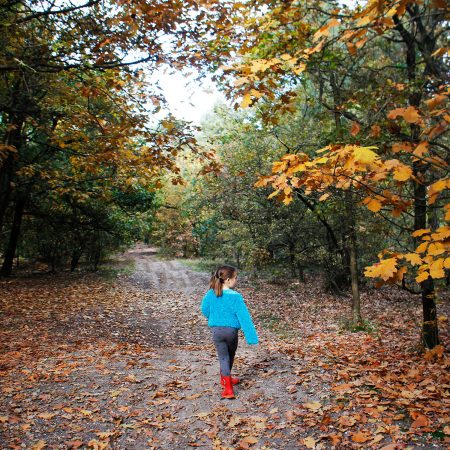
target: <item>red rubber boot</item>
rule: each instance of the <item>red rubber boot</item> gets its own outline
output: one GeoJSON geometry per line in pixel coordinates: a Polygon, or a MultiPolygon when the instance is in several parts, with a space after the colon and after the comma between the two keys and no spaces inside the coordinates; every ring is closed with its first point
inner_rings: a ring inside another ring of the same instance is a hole
{"type": "Polygon", "coordinates": [[[222,398],[227,398],[232,399],[230,398],[235,398],[231,377],[232,376],[223,376],[223,383],[224,389],[222,393],[222,398]]]}
{"type": "MultiPolygon", "coordinates": [[[[240,383],[240,379],[236,377],[231,377],[232,381],[232,385],[236,385],[236,384],[240,383]]],[[[221,381],[221,385],[224,386],[223,376],[224,375],[220,374],[221,381]]]]}

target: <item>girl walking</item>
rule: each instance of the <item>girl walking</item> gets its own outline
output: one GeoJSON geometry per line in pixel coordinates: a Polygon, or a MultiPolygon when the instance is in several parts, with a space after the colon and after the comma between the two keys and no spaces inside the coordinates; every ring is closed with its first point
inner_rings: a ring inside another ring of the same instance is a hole
{"type": "Polygon", "coordinates": [[[233,289],[237,282],[237,270],[231,266],[223,265],[214,272],[210,281],[210,288],[203,298],[201,305],[201,310],[208,320],[208,325],[211,329],[213,341],[215,345],[219,359],[221,384],[224,388],[222,398],[234,398],[233,385],[239,383],[239,379],[230,376],[238,343],[238,330],[242,329],[248,345],[258,345],[258,337],[250,315],[242,296],[233,289]]]}

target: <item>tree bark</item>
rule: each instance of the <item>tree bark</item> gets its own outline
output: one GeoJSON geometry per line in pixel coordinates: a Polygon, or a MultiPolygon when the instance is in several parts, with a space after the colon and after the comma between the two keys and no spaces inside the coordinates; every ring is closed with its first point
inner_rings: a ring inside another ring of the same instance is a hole
{"type": "Polygon", "coordinates": [[[3,264],[0,273],[1,275],[6,277],[11,275],[13,266],[14,258],[20,233],[20,229],[24,210],[26,202],[26,198],[23,196],[19,196],[16,202],[14,216],[9,239],[5,253],[3,264]]]}
{"type": "MultiPolygon", "coordinates": [[[[436,296],[434,288],[434,280],[430,277],[421,283],[421,296],[423,313],[422,334],[422,342],[425,348],[431,349],[439,344],[439,338],[437,317],[436,304],[436,296]]],[[[417,230],[427,228],[427,193],[425,184],[419,183],[414,183],[414,229],[417,230]]],[[[414,174],[417,178],[419,174],[419,167],[417,162],[414,167],[414,174]]],[[[418,239],[416,239],[416,245],[418,245],[418,239]]]]}
{"type": "MultiPolygon", "coordinates": [[[[14,153],[10,152],[4,162],[0,166],[0,233],[2,231],[5,215],[10,202],[12,191],[11,184],[15,168],[14,160],[16,156],[14,153]]],[[[8,125],[10,129],[6,134],[4,141],[6,145],[15,147],[16,153],[20,151],[23,122],[23,119],[17,118],[13,118],[8,125]]]]}
{"type": "Polygon", "coordinates": [[[347,246],[349,256],[352,296],[352,320],[354,325],[362,324],[361,308],[359,286],[358,262],[357,259],[357,243],[355,225],[355,212],[353,206],[353,196],[350,189],[345,192],[346,222],[347,228],[346,232],[347,238],[345,245],[347,246]]]}

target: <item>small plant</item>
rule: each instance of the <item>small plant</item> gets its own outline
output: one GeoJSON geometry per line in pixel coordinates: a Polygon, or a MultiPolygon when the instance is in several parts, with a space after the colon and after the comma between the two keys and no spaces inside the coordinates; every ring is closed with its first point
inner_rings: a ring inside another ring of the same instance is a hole
{"type": "Polygon", "coordinates": [[[356,324],[350,319],[345,319],[342,324],[342,328],[345,330],[353,332],[361,332],[359,331],[365,332],[371,334],[375,334],[378,332],[378,328],[376,324],[366,319],[365,319],[361,322],[356,324]]]}

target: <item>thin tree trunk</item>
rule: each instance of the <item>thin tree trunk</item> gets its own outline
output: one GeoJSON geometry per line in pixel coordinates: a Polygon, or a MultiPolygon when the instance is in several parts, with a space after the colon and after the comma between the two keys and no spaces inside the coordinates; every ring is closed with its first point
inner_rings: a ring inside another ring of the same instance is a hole
{"type": "MultiPolygon", "coordinates": [[[[14,159],[16,158],[15,153],[10,152],[7,157],[0,166],[0,233],[3,227],[5,215],[10,202],[12,190],[11,184],[14,171],[14,159]]],[[[15,118],[7,125],[10,129],[6,134],[4,141],[5,145],[12,146],[16,149],[16,153],[20,151],[22,133],[23,119],[15,118]]]]}
{"type": "Polygon", "coordinates": [[[353,196],[351,190],[347,190],[345,193],[345,204],[347,216],[346,218],[347,230],[347,237],[346,244],[349,255],[352,295],[352,319],[354,326],[362,323],[361,309],[360,304],[359,279],[358,271],[357,250],[357,243],[355,225],[355,218],[353,204],[353,196]]]}
{"type": "MultiPolygon", "coordinates": [[[[425,348],[431,349],[439,344],[439,338],[437,317],[436,304],[436,296],[433,279],[430,276],[428,279],[420,283],[421,289],[421,295],[423,311],[422,336],[422,342],[425,348]]],[[[414,188],[414,229],[417,230],[427,228],[427,211],[426,188],[425,184],[415,183],[414,188]]],[[[419,168],[416,163],[414,174],[417,176],[419,168]]],[[[415,243],[418,244],[418,239],[415,243]]]]}
{"type": "Polygon", "coordinates": [[[3,276],[10,276],[12,272],[14,258],[20,233],[20,229],[24,210],[26,202],[26,197],[20,196],[16,202],[14,216],[9,239],[5,253],[4,261],[2,267],[0,274],[3,276]]]}
{"type": "MultiPolygon", "coordinates": [[[[355,213],[353,205],[353,196],[350,185],[345,192],[345,200],[346,218],[344,222],[346,226],[346,234],[347,238],[342,245],[348,250],[352,293],[352,320],[354,325],[362,324],[362,320],[360,304],[359,281],[358,272],[357,247],[355,213]]],[[[330,83],[333,93],[334,107],[335,111],[334,116],[338,140],[342,135],[342,131],[341,116],[339,112],[339,108],[341,103],[340,92],[334,73],[330,75],[330,83]]]]}

